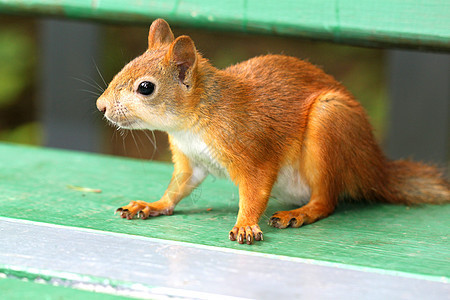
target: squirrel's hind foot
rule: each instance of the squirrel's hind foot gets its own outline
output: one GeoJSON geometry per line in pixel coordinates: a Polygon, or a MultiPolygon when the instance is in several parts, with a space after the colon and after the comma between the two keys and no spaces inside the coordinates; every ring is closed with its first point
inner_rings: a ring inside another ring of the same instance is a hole
{"type": "Polygon", "coordinates": [[[292,227],[297,228],[303,225],[310,224],[315,222],[330,215],[334,211],[334,206],[326,206],[316,205],[313,203],[309,203],[304,206],[300,208],[288,211],[280,211],[273,214],[269,221],[269,225],[278,228],[283,229],[288,227],[292,227]]]}

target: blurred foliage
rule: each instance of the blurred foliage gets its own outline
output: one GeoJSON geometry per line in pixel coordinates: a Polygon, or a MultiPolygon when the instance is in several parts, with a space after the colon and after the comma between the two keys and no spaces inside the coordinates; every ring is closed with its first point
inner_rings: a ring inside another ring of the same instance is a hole
{"type": "Polygon", "coordinates": [[[19,28],[12,28],[4,27],[0,29],[0,58],[1,62],[0,75],[0,106],[7,105],[13,101],[29,83],[33,78],[25,74],[29,74],[34,64],[34,58],[33,53],[35,50],[32,39],[19,28]]]}
{"type": "Polygon", "coordinates": [[[41,144],[42,138],[40,125],[36,121],[35,106],[36,82],[37,44],[35,30],[35,21],[31,19],[26,19],[2,16],[0,23],[0,140],[19,143],[32,144],[41,144]]]}
{"type": "Polygon", "coordinates": [[[5,130],[0,132],[0,140],[13,143],[25,144],[40,145],[43,138],[43,134],[41,124],[37,122],[29,122],[9,130],[5,130]]]}

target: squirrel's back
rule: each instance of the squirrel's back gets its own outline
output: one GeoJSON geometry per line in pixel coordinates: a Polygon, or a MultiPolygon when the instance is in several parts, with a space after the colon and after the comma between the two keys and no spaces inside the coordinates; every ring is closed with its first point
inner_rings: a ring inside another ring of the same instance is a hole
{"type": "Polygon", "coordinates": [[[295,93],[297,99],[302,98],[302,94],[306,96],[320,89],[341,87],[341,85],[335,80],[333,76],[327,74],[320,68],[306,61],[294,57],[283,55],[264,55],[255,57],[222,70],[235,77],[244,80],[248,85],[252,85],[260,91],[267,93],[267,91],[278,93],[295,93]]]}

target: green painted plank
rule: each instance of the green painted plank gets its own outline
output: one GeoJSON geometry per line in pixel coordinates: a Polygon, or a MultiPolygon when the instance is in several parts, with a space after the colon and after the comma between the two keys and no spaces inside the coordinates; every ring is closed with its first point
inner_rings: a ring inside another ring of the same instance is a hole
{"type": "Polygon", "coordinates": [[[21,280],[13,278],[0,278],[0,283],[1,299],[7,300],[40,299],[52,300],[69,299],[81,299],[104,300],[110,300],[133,299],[126,297],[92,292],[74,289],[67,287],[51,285],[44,283],[40,283],[30,280],[21,280]]]}
{"type": "Polygon", "coordinates": [[[234,224],[238,207],[237,189],[228,181],[209,178],[195,192],[176,207],[174,215],[142,220],[125,220],[113,215],[114,210],[132,200],[156,200],[162,195],[171,176],[172,166],[167,164],[73,152],[0,144],[0,216],[8,217],[157,238],[280,255],[411,273],[415,276],[432,276],[438,280],[445,278],[450,279],[450,205],[408,207],[389,205],[346,205],[339,208],[331,217],[299,229],[290,228],[282,230],[267,226],[268,217],[276,210],[293,208],[281,205],[273,199],[260,223],[266,241],[249,246],[228,241],[228,232],[234,224]],[[68,187],[70,185],[100,189],[101,193],[82,192],[68,187]]]}
{"type": "Polygon", "coordinates": [[[293,0],[277,1],[263,0],[212,1],[206,0],[136,0],[126,1],[58,0],[0,0],[0,13],[60,16],[71,18],[102,20],[117,22],[149,23],[155,18],[164,17],[172,24],[238,31],[288,35],[369,46],[395,46],[450,51],[450,0],[416,0],[412,1],[370,0],[342,0],[338,1],[316,0],[307,0],[301,1],[293,0]]]}

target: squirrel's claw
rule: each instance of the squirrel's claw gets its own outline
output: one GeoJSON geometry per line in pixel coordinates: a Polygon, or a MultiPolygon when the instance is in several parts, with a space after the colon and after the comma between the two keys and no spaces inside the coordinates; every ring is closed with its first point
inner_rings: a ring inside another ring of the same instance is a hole
{"type": "Polygon", "coordinates": [[[253,244],[254,241],[262,241],[263,239],[263,234],[261,230],[258,225],[250,225],[246,226],[235,226],[229,233],[229,238],[232,242],[237,240],[239,244],[243,244],[245,242],[249,245],[253,244]]]}
{"type": "Polygon", "coordinates": [[[297,228],[303,225],[305,222],[304,216],[300,215],[293,216],[288,212],[276,212],[269,220],[269,224],[270,226],[282,229],[289,227],[297,228]]]}

